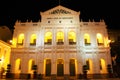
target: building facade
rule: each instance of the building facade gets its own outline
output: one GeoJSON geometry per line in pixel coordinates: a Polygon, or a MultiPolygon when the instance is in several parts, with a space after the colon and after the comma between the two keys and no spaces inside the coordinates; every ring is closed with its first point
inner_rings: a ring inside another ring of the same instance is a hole
{"type": "Polygon", "coordinates": [[[17,74],[33,74],[33,71],[36,70],[38,74],[42,74],[45,77],[52,75],[61,76],[68,75],[72,76],[76,76],[78,74],[83,73],[83,66],[87,64],[87,68],[88,74],[104,74],[108,73],[107,70],[107,65],[109,64],[111,65],[110,47],[109,44],[108,35],[105,22],[101,19],[100,22],[96,22],[92,21],[86,22],[80,21],[80,12],[75,11],[59,5],[49,10],[42,12],[40,12],[41,17],[41,21],[35,22],[30,21],[23,22],[17,21],[15,24],[14,28],[13,41],[12,45],[10,63],[12,67],[11,68],[11,72],[17,74]],[[34,66],[36,67],[34,70],[34,66]]]}
{"type": "Polygon", "coordinates": [[[7,72],[4,71],[7,70],[7,66],[10,62],[10,57],[11,49],[11,45],[1,40],[0,41],[0,79],[1,77],[1,73],[5,73],[3,75],[7,72]]]}

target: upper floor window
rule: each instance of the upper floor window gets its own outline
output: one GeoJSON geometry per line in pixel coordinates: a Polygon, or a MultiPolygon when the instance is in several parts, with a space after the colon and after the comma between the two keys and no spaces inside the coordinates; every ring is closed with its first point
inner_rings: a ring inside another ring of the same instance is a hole
{"type": "Polygon", "coordinates": [[[30,38],[30,45],[36,45],[36,37],[37,39],[36,34],[32,34],[30,38]]]}
{"type": "Polygon", "coordinates": [[[99,33],[97,33],[97,42],[98,46],[104,45],[103,44],[103,38],[101,34],[99,33]]]}
{"type": "Polygon", "coordinates": [[[90,45],[91,44],[90,41],[90,35],[88,34],[84,34],[84,42],[86,46],[90,45]]]}
{"type": "Polygon", "coordinates": [[[57,44],[59,45],[64,44],[64,35],[62,31],[58,32],[57,33],[57,38],[56,36],[57,40],[57,44]]]}
{"type": "Polygon", "coordinates": [[[75,32],[70,31],[68,34],[69,44],[71,45],[76,44],[76,36],[75,32]]]}
{"type": "Polygon", "coordinates": [[[51,45],[52,43],[52,33],[51,32],[47,32],[45,33],[44,44],[48,44],[51,45]]]}
{"type": "Polygon", "coordinates": [[[18,38],[18,45],[23,45],[24,39],[24,34],[23,33],[19,35],[18,38]]]}

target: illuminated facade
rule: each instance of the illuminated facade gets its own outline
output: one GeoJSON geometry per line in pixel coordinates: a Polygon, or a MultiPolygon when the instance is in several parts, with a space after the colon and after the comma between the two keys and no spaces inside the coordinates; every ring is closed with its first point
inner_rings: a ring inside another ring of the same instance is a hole
{"type": "Polygon", "coordinates": [[[110,49],[108,40],[108,36],[105,22],[102,20],[99,22],[90,21],[88,22],[84,22],[79,20],[80,12],[75,11],[59,5],[51,9],[44,12],[40,12],[41,17],[41,21],[35,22],[27,22],[29,21],[23,22],[17,21],[14,27],[13,42],[13,44],[11,52],[12,56],[11,57],[10,63],[12,67],[11,68],[12,73],[21,74],[19,73],[28,74],[33,74],[33,70],[32,65],[36,65],[38,74],[42,74],[46,77],[47,76],[53,75],[62,76],[67,75],[74,76],[78,74],[82,73],[83,65],[87,65],[88,67],[88,74],[103,74],[107,73],[107,64],[111,64],[110,49]]]}
{"type": "Polygon", "coordinates": [[[7,66],[10,62],[10,56],[11,50],[11,46],[7,43],[1,40],[0,41],[0,71],[1,73],[2,69],[7,70],[7,66]]]}

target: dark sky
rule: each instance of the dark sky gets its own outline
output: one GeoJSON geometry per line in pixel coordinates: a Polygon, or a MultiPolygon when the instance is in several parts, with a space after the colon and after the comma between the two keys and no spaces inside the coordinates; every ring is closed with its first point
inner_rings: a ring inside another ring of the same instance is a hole
{"type": "MultiPolygon", "coordinates": [[[[80,11],[81,13],[80,18],[84,21],[88,21],[90,18],[91,20],[94,19],[95,21],[99,21],[100,19],[104,19],[108,27],[109,28],[120,29],[120,7],[119,0],[115,1],[117,0],[112,1],[110,0],[94,0],[96,1],[88,0],[60,0],[60,5],[64,6],[65,7],[69,8],[76,11],[80,11]]],[[[0,0],[0,25],[5,25],[9,27],[9,28],[13,28],[14,24],[17,19],[19,20],[26,21],[28,18],[28,20],[32,20],[36,22],[37,21],[40,19],[40,11],[45,11],[54,7],[58,5],[59,5],[59,0],[0,0]]]]}

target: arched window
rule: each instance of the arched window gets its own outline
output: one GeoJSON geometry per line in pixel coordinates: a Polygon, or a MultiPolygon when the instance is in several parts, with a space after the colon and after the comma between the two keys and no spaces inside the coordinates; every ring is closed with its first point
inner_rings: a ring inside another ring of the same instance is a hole
{"type": "Polygon", "coordinates": [[[45,70],[46,76],[51,76],[51,59],[46,59],[46,62],[45,67],[46,65],[45,70]]]}
{"type": "Polygon", "coordinates": [[[33,66],[35,65],[35,61],[32,59],[30,59],[28,65],[28,73],[32,73],[33,71],[33,66]]]}
{"type": "Polygon", "coordinates": [[[87,70],[88,68],[88,73],[92,73],[93,72],[92,69],[93,71],[93,66],[92,61],[93,60],[90,59],[86,60],[87,70]]]}
{"type": "Polygon", "coordinates": [[[18,45],[23,45],[24,39],[24,34],[20,34],[18,38],[18,45]]]}
{"type": "Polygon", "coordinates": [[[100,69],[101,73],[106,73],[107,72],[106,68],[106,64],[104,59],[100,59],[100,69]]]}
{"type": "Polygon", "coordinates": [[[64,63],[63,59],[58,59],[57,62],[57,76],[63,76],[64,74],[64,63]]]}
{"type": "Polygon", "coordinates": [[[15,73],[20,73],[21,69],[21,60],[19,59],[18,58],[15,62],[15,73]]]}
{"type": "Polygon", "coordinates": [[[44,44],[48,44],[51,45],[52,43],[52,33],[51,32],[47,32],[45,33],[44,44]]]}
{"type": "Polygon", "coordinates": [[[76,73],[75,68],[75,59],[70,59],[69,66],[70,77],[71,76],[75,76],[75,71],[76,73]]]}
{"type": "Polygon", "coordinates": [[[37,38],[36,34],[32,34],[30,40],[30,45],[36,45],[36,38],[37,38]]]}
{"type": "Polygon", "coordinates": [[[59,31],[61,32],[57,32],[57,38],[56,36],[57,40],[57,44],[59,45],[64,44],[64,36],[63,32],[59,31]]]}
{"type": "Polygon", "coordinates": [[[69,43],[70,45],[75,44],[76,44],[76,36],[75,32],[70,31],[68,34],[69,43]]]}
{"type": "Polygon", "coordinates": [[[104,45],[103,44],[103,38],[101,34],[99,33],[97,33],[97,42],[98,46],[104,45]]]}
{"type": "Polygon", "coordinates": [[[90,38],[89,34],[84,34],[84,42],[86,46],[90,45],[91,43],[90,42],[90,38]]]}

